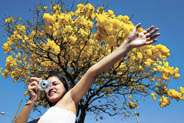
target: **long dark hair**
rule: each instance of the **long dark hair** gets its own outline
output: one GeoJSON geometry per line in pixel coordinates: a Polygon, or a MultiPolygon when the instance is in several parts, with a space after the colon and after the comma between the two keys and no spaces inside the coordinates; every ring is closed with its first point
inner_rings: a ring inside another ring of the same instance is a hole
{"type": "MultiPolygon", "coordinates": [[[[63,84],[65,89],[65,93],[68,92],[69,88],[69,86],[66,80],[62,75],[61,72],[57,71],[50,71],[49,70],[48,75],[46,79],[50,78],[48,77],[53,77],[54,76],[58,78],[63,84]]],[[[46,95],[45,94],[46,98],[47,102],[48,102],[49,106],[53,106],[56,104],[51,103],[48,99],[46,95]]]]}

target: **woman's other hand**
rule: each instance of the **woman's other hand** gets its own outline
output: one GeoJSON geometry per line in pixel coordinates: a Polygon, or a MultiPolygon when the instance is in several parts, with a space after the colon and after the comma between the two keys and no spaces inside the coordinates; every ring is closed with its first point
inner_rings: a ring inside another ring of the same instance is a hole
{"type": "Polygon", "coordinates": [[[30,97],[30,101],[34,103],[37,101],[40,94],[39,86],[39,82],[41,79],[42,78],[32,77],[29,79],[28,89],[30,97]]]}
{"type": "Polygon", "coordinates": [[[141,46],[148,45],[154,43],[156,39],[160,34],[159,32],[158,34],[159,29],[154,26],[149,27],[149,28],[142,32],[138,32],[138,28],[142,25],[138,24],[137,24],[132,32],[131,34],[130,32],[130,34],[125,42],[124,46],[125,45],[126,45],[130,48],[140,47],[141,46]]]}

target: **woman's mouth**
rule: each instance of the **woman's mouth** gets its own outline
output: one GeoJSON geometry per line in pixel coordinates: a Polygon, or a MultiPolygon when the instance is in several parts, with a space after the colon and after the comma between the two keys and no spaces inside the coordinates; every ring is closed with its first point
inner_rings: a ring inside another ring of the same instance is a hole
{"type": "Polygon", "coordinates": [[[53,96],[56,92],[56,90],[50,90],[48,94],[49,96],[53,96]]]}

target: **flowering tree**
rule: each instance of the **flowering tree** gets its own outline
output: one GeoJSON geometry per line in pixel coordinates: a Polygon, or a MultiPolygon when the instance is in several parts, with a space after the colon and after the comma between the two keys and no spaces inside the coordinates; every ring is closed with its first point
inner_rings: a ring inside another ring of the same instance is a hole
{"type": "MultiPolygon", "coordinates": [[[[123,42],[129,33],[133,30],[134,25],[127,15],[115,15],[112,10],[105,11],[102,7],[95,9],[94,6],[89,3],[87,4],[78,4],[74,11],[61,11],[60,5],[56,4],[52,4],[52,9],[50,12],[47,6],[42,6],[37,10],[36,17],[33,22],[24,23],[15,17],[9,17],[5,19],[5,28],[7,32],[7,40],[3,46],[3,50],[7,55],[5,67],[1,73],[5,78],[9,76],[16,81],[22,81],[26,84],[30,76],[37,75],[40,77],[46,77],[49,71],[54,70],[60,72],[68,83],[70,83],[70,87],[73,87],[87,70],[91,66],[110,53],[123,42]]],[[[118,62],[109,72],[101,74],[96,80],[88,92],[79,103],[77,115],[78,117],[77,123],[83,123],[87,112],[92,112],[96,114],[97,118],[102,118],[102,112],[111,116],[119,114],[129,115],[131,110],[137,109],[139,98],[150,94],[155,101],[159,98],[159,102],[161,107],[169,106],[171,99],[180,100],[184,100],[184,87],[180,87],[180,90],[170,89],[168,88],[169,80],[172,78],[176,79],[180,77],[179,70],[177,67],[170,66],[167,60],[170,54],[170,50],[165,46],[161,44],[156,45],[150,45],[139,48],[135,48],[127,54],[127,56],[118,62]]],[[[44,105],[48,103],[41,98],[38,102],[38,105],[44,105]]],[[[144,31],[144,29],[140,27],[139,31],[144,31]]]]}

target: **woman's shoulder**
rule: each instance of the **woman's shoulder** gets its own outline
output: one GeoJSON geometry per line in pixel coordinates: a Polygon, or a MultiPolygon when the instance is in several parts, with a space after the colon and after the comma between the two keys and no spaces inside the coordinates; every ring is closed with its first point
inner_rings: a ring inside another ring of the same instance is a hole
{"type": "Polygon", "coordinates": [[[28,123],[37,123],[40,118],[36,118],[38,119],[35,119],[31,121],[27,122],[28,123]]]}

